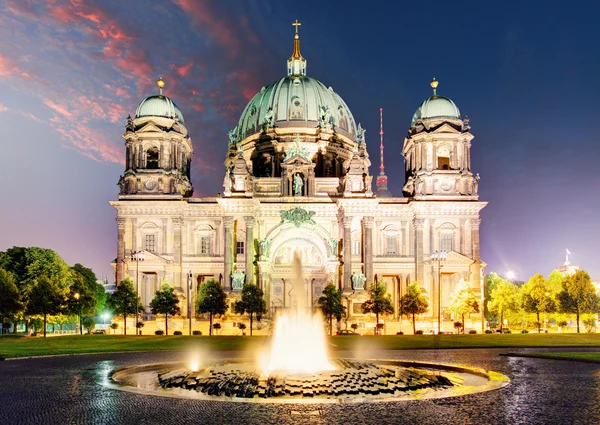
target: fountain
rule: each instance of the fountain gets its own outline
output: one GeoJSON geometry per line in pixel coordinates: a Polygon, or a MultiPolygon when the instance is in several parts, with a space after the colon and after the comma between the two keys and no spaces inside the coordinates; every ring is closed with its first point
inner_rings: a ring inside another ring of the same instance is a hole
{"type": "Polygon", "coordinates": [[[160,395],[229,401],[272,402],[286,403],[301,402],[331,403],[336,402],[393,401],[417,398],[444,397],[491,390],[507,384],[509,379],[497,373],[459,367],[387,360],[358,361],[351,359],[341,359],[331,360],[328,355],[323,319],[320,314],[313,314],[306,301],[300,253],[296,252],[294,258],[294,278],[290,310],[278,318],[270,348],[259,355],[256,362],[236,361],[221,361],[204,366],[200,365],[196,357],[191,363],[177,363],[139,366],[121,369],[111,376],[117,388],[160,395]]]}

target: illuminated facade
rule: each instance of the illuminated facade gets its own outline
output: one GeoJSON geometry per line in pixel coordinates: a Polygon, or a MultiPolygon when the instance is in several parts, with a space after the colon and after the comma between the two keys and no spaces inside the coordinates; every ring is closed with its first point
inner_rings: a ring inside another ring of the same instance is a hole
{"type": "Polygon", "coordinates": [[[116,268],[117,283],[129,275],[139,286],[143,302],[147,305],[163,279],[172,284],[181,298],[185,315],[188,295],[194,301],[199,285],[207,279],[219,280],[231,298],[237,297],[244,281],[258,284],[264,291],[269,311],[290,307],[293,271],[293,253],[300,251],[306,277],[304,294],[307,304],[315,306],[324,286],[331,281],[343,289],[351,317],[361,319],[360,304],[366,300],[369,283],[376,281],[385,283],[396,307],[408,284],[417,281],[430,299],[431,317],[437,316],[438,274],[441,270],[441,311],[448,305],[450,293],[460,280],[470,280],[477,294],[481,294],[483,267],[479,252],[479,212],[487,203],[478,201],[477,179],[470,171],[471,134],[467,119],[463,120],[452,100],[432,94],[417,110],[404,143],[403,154],[406,159],[405,197],[377,197],[373,192],[364,132],[339,94],[306,74],[306,60],[300,54],[300,40],[296,31],[293,53],[287,64],[287,76],[261,89],[245,108],[237,126],[229,133],[222,196],[207,198],[192,197],[189,168],[192,146],[181,112],[173,102],[162,94],[145,99],[139,106],[134,119],[128,119],[125,135],[127,154],[126,170],[120,181],[119,199],[110,203],[117,209],[118,241],[116,268]],[[439,270],[431,254],[442,249],[448,253],[439,270]],[[135,262],[130,253],[145,250],[144,262],[135,262]]]}

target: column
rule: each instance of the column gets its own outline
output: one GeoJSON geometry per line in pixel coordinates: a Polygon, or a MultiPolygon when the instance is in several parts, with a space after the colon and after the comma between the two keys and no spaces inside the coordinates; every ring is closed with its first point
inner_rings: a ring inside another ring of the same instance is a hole
{"type": "Polygon", "coordinates": [[[164,255],[168,255],[169,253],[167,244],[168,244],[167,240],[168,230],[168,222],[167,218],[163,218],[161,219],[162,225],[162,248],[160,252],[164,255]]]}
{"type": "Polygon", "coordinates": [[[424,277],[423,242],[423,233],[424,219],[420,218],[415,218],[413,221],[414,232],[415,254],[415,263],[416,281],[422,286],[424,286],[424,277]]]}
{"type": "Polygon", "coordinates": [[[226,216],[223,217],[224,229],[224,273],[223,282],[225,290],[231,290],[231,278],[233,263],[233,217],[226,216]]]}
{"type": "Polygon", "coordinates": [[[480,306],[482,333],[485,328],[485,318],[483,312],[484,310],[482,306],[485,305],[486,299],[485,301],[484,290],[481,284],[481,270],[480,247],[480,227],[481,219],[477,218],[471,220],[472,242],[472,250],[473,252],[472,257],[474,262],[471,266],[471,284],[476,294],[478,292],[480,293],[481,307],[480,306]]]}
{"type": "Polygon", "coordinates": [[[181,217],[176,217],[172,219],[174,234],[174,247],[173,251],[174,253],[173,258],[174,262],[173,279],[173,286],[176,287],[184,288],[184,285],[182,283],[182,227],[183,221],[181,217]]]}
{"type": "Polygon", "coordinates": [[[120,217],[116,218],[118,228],[117,241],[117,250],[116,273],[116,283],[118,286],[123,279],[124,275],[125,247],[125,245],[126,218],[120,217]]]}
{"type": "Polygon", "coordinates": [[[352,248],[351,231],[352,217],[346,216],[342,218],[343,230],[343,291],[352,291],[351,275],[352,273],[352,248]]]}
{"type": "Polygon", "coordinates": [[[132,235],[131,237],[132,241],[132,245],[131,249],[134,251],[138,251],[137,232],[137,217],[136,219],[135,217],[131,219],[132,227],[132,235]]]}
{"type": "Polygon", "coordinates": [[[246,271],[246,283],[254,283],[255,278],[254,263],[254,232],[255,220],[253,216],[245,216],[244,219],[246,227],[245,253],[246,271]]]}
{"type": "Polygon", "coordinates": [[[373,283],[374,279],[373,266],[373,223],[374,217],[370,216],[365,216],[367,217],[363,217],[364,245],[363,249],[365,273],[366,279],[369,284],[373,283]]]}

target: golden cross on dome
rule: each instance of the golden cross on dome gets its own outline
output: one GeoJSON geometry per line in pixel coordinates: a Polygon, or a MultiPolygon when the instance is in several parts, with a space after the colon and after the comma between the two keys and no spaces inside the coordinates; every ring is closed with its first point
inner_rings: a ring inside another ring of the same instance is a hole
{"type": "Polygon", "coordinates": [[[296,18],[296,21],[291,25],[295,26],[296,32],[297,35],[298,33],[298,27],[302,25],[301,24],[296,18]]]}

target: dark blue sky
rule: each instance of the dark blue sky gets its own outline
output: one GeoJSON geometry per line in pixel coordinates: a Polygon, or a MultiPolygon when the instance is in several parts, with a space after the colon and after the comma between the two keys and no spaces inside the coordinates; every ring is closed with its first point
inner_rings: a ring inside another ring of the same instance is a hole
{"type": "Polygon", "coordinates": [[[599,154],[600,34],[595,21],[599,7],[566,4],[552,9],[546,2],[435,2],[419,3],[379,1],[298,2],[174,0],[170,2],[63,0],[40,2],[5,0],[0,7],[0,121],[2,148],[0,175],[3,187],[0,227],[0,250],[16,245],[54,248],[69,264],[80,262],[93,268],[100,277],[112,274],[109,264],[116,252],[115,212],[107,201],[117,197],[116,182],[123,171],[125,119],[145,96],[155,93],[154,81],[162,74],[167,84],[164,90],[182,109],[195,146],[193,181],[197,196],[220,193],[228,130],[234,127],[248,99],[263,86],[282,76],[292,49],[293,21],[299,19],[303,55],[308,61],[307,73],[340,93],[366,132],[372,163],[371,174],[378,174],[378,111],[384,107],[386,171],[393,194],[400,195],[403,177],[402,143],[415,109],[430,93],[429,82],[434,75],[440,82],[438,93],[452,98],[473,126],[472,169],[480,174],[480,199],[490,202],[482,214],[482,258],[489,264],[485,272],[513,270],[521,280],[539,271],[546,275],[563,261],[566,247],[572,251],[571,261],[588,270],[594,279],[600,279],[600,265],[594,260],[600,232],[596,219],[600,204],[599,154]]]}

